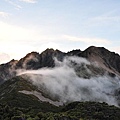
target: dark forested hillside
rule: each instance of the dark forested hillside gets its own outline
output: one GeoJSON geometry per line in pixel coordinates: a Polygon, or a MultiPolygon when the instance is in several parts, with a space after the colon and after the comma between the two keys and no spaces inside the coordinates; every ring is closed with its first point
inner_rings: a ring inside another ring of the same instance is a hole
{"type": "MultiPolygon", "coordinates": [[[[3,120],[119,120],[120,118],[120,114],[119,116],[120,110],[120,109],[114,106],[109,106],[105,103],[86,102],[85,102],[74,102],[64,106],[62,106],[56,109],[54,107],[55,112],[49,111],[48,113],[47,108],[45,112],[38,111],[33,107],[25,108],[17,107],[13,107],[7,104],[0,104],[0,119],[3,120]]],[[[47,104],[46,105],[47,107],[47,104]]]]}

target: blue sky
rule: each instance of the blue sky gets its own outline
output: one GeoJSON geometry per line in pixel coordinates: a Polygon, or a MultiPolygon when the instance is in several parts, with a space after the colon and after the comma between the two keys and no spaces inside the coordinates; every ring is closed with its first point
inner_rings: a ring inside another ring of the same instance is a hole
{"type": "Polygon", "coordinates": [[[73,49],[79,49],[83,50],[92,45],[97,46],[105,47],[111,51],[114,51],[120,54],[120,1],[118,0],[1,0],[0,7],[0,57],[4,58],[0,62],[0,63],[5,62],[11,59],[19,59],[24,56],[28,53],[32,51],[36,51],[41,52],[47,48],[51,48],[58,49],[65,52],[69,51],[73,49]]]}

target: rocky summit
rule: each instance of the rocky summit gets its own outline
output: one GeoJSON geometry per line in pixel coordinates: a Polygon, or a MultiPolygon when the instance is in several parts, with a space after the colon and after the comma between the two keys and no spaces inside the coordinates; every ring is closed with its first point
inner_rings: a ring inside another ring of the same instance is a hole
{"type": "Polygon", "coordinates": [[[62,52],[58,50],[51,49],[47,49],[40,54],[37,52],[33,52],[29,53],[24,57],[19,60],[14,60],[14,59],[9,62],[5,64],[1,64],[0,67],[0,81],[6,80],[15,76],[16,75],[15,73],[17,69],[18,69],[36,70],[45,67],[54,67],[55,65],[54,60],[55,56],[59,61],[61,61],[67,56],[76,56],[85,58],[91,62],[92,63],[96,63],[102,68],[106,71],[110,73],[110,74],[114,76],[115,75],[120,75],[120,55],[114,52],[110,52],[110,51],[102,47],[98,47],[92,46],[83,51],[79,50],[73,50],[66,53],[62,52]]]}

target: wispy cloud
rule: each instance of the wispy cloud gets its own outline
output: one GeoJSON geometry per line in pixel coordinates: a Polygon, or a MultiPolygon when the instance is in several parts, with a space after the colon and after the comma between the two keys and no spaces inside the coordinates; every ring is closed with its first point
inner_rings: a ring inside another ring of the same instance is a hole
{"type": "Polygon", "coordinates": [[[6,22],[0,21],[0,41],[9,41],[7,40],[15,42],[16,41],[22,42],[22,40],[25,44],[25,41],[28,45],[28,41],[30,44],[30,42],[36,44],[34,45],[38,45],[35,43],[40,43],[40,42],[44,43],[45,42],[49,42],[51,45],[52,41],[62,40],[61,39],[62,37],[55,35],[48,35],[44,34],[41,32],[39,31],[43,30],[41,28],[35,29],[37,28],[29,29],[32,27],[28,27],[30,28],[24,26],[24,27],[18,25],[12,24],[10,24],[6,22]]]}
{"type": "Polygon", "coordinates": [[[14,2],[10,0],[4,0],[14,6],[17,10],[21,9],[22,7],[14,2]]]}
{"type": "Polygon", "coordinates": [[[118,26],[119,23],[120,25],[120,15],[118,13],[118,9],[113,9],[115,10],[112,10],[108,12],[104,12],[103,14],[99,14],[91,17],[89,18],[88,19],[86,23],[88,27],[89,26],[95,27],[98,26],[96,27],[100,26],[104,26],[102,27],[108,26],[106,27],[110,26],[113,27],[118,26]]]}
{"type": "Polygon", "coordinates": [[[28,3],[36,3],[38,1],[36,0],[18,0],[20,1],[28,3]]]}
{"type": "Polygon", "coordinates": [[[9,61],[10,61],[10,56],[8,54],[4,53],[0,53],[0,59],[1,57],[0,62],[0,64],[5,63],[9,61]]]}
{"type": "Polygon", "coordinates": [[[10,14],[5,12],[0,12],[0,17],[6,18],[9,17],[10,14]]]}
{"type": "Polygon", "coordinates": [[[120,16],[118,15],[113,15],[116,13],[114,11],[112,12],[101,15],[93,17],[89,19],[88,18],[89,24],[90,26],[91,24],[94,25],[107,25],[116,24],[117,23],[118,25],[118,21],[120,24],[120,16]]]}
{"type": "Polygon", "coordinates": [[[76,41],[83,42],[88,44],[92,44],[94,43],[97,44],[95,43],[100,44],[110,44],[110,41],[106,39],[96,38],[91,38],[81,37],[77,37],[68,35],[64,35],[63,38],[68,40],[71,41],[76,41]]]}
{"type": "Polygon", "coordinates": [[[120,16],[119,15],[115,15],[117,11],[118,10],[114,10],[110,11],[101,15],[97,16],[92,18],[93,21],[98,21],[101,22],[99,21],[103,22],[107,22],[105,21],[110,22],[116,22],[120,21],[120,16]]]}
{"type": "Polygon", "coordinates": [[[107,22],[105,21],[110,22],[119,22],[120,20],[120,16],[100,16],[96,17],[91,20],[96,21],[107,22]]]}

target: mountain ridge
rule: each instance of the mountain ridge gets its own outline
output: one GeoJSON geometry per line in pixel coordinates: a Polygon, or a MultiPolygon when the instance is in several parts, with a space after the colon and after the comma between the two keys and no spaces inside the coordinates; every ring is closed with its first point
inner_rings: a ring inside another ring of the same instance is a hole
{"type": "Polygon", "coordinates": [[[66,53],[62,52],[58,50],[51,49],[47,49],[40,54],[37,52],[33,52],[29,53],[24,57],[19,60],[14,60],[14,59],[9,62],[5,64],[1,64],[0,67],[0,73],[1,71],[0,77],[0,79],[1,83],[4,79],[8,80],[7,79],[11,78],[16,75],[16,70],[19,69],[35,70],[39,69],[43,67],[53,67],[55,66],[54,59],[52,58],[56,57],[56,58],[61,61],[67,56],[76,56],[85,58],[91,62],[96,62],[101,67],[107,71],[112,75],[120,75],[120,56],[117,54],[113,52],[111,52],[103,47],[99,47],[91,46],[89,47],[83,51],[82,51],[79,49],[70,51],[66,53]]]}

